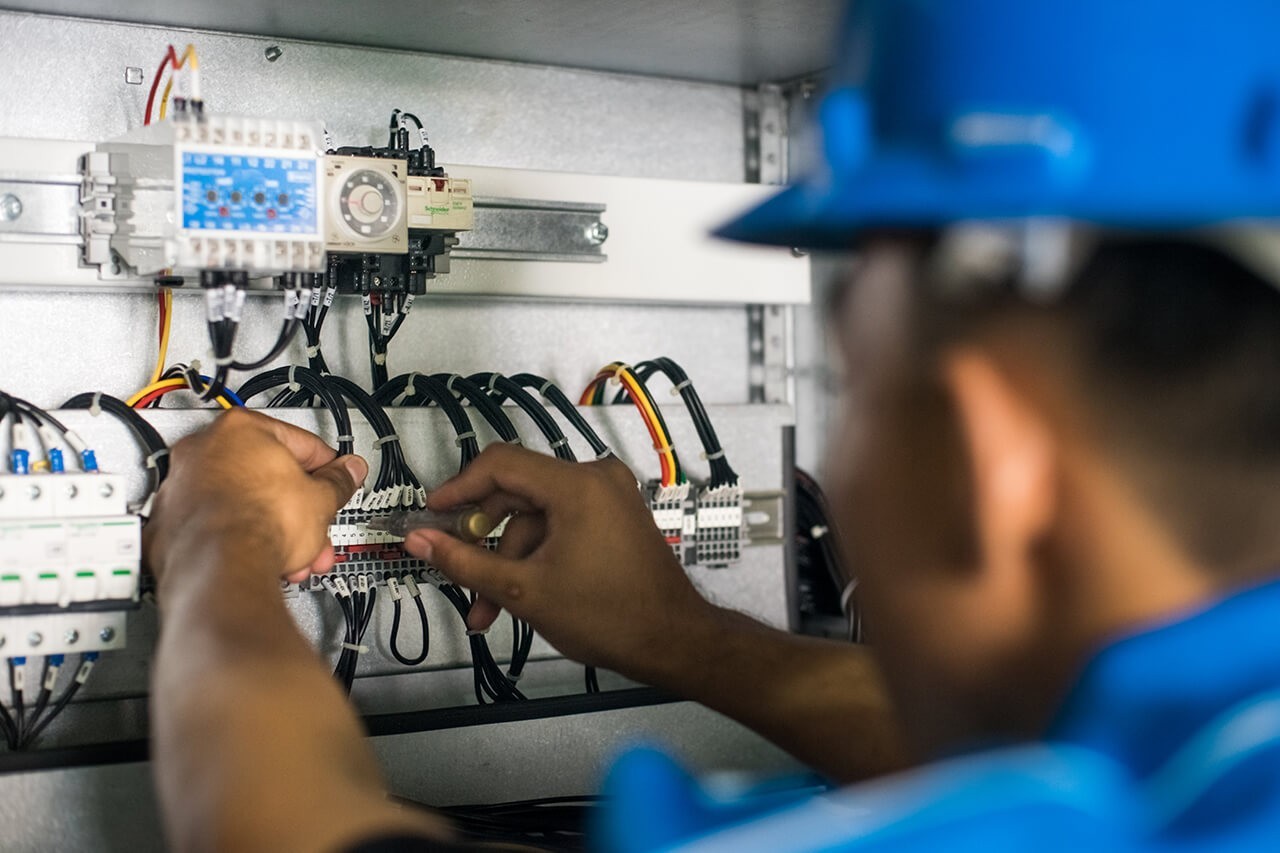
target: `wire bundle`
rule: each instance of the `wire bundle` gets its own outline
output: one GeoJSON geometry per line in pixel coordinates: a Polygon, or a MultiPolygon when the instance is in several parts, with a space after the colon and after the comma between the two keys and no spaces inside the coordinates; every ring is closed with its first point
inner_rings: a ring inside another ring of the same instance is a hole
{"type": "Polygon", "coordinates": [[[106,412],[122,422],[128,427],[145,453],[145,466],[148,478],[148,487],[140,502],[136,506],[138,511],[145,513],[151,497],[159,487],[167,475],[169,467],[167,444],[157,430],[124,401],[112,396],[97,392],[89,392],[74,396],[62,405],[62,409],[87,409],[95,416],[102,412],[106,412]]]}
{"type": "Polygon", "coordinates": [[[354,439],[349,414],[340,394],[331,389],[325,377],[305,367],[293,366],[276,368],[259,374],[249,379],[239,390],[239,396],[246,401],[273,389],[284,388],[267,406],[273,408],[292,406],[297,398],[304,396],[307,401],[316,400],[332,417],[337,434],[338,454],[343,455],[354,453],[354,439]]]}
{"type": "Polygon", "coordinates": [[[382,384],[372,397],[375,405],[390,406],[418,405],[422,406],[437,405],[444,411],[455,433],[455,440],[460,452],[460,470],[468,465],[480,452],[472,422],[466,412],[444,382],[432,376],[414,373],[400,375],[382,384]]]}
{"type": "MultiPolygon", "coordinates": [[[[639,380],[647,386],[650,378],[657,372],[662,372],[671,381],[673,393],[678,393],[685,402],[711,468],[710,488],[717,488],[738,485],[739,479],[729,462],[699,395],[684,370],[670,358],[660,357],[636,365],[634,369],[639,380]]],[[[618,391],[614,404],[623,402],[628,391],[618,391]]]]}
{"type": "MultiPolygon", "coordinates": [[[[177,391],[189,391],[202,395],[213,386],[215,379],[199,373],[197,364],[177,364],[169,368],[158,382],[147,386],[131,395],[125,402],[127,406],[137,409],[146,408],[158,408],[160,399],[170,393],[177,391]]],[[[243,405],[241,398],[235,393],[224,387],[211,397],[221,408],[226,409],[243,405]]]]}
{"type": "Polygon", "coordinates": [[[44,731],[65,709],[88,678],[98,657],[98,652],[79,655],[78,666],[71,682],[64,687],[55,701],[53,697],[65,659],[63,655],[49,655],[44,660],[36,700],[30,712],[26,710],[25,657],[10,658],[8,662],[8,679],[11,699],[14,710],[12,714],[0,702],[0,730],[10,750],[16,751],[28,749],[44,731]]]}
{"type": "Polygon", "coordinates": [[[554,383],[540,376],[528,373],[521,373],[511,377],[512,381],[526,388],[536,388],[542,397],[550,402],[588,443],[598,460],[612,455],[612,451],[585,419],[572,402],[554,383]]]}
{"type": "Polygon", "coordinates": [[[847,574],[841,554],[836,545],[833,522],[826,498],[816,480],[802,469],[794,469],[796,488],[796,520],[798,544],[815,552],[821,567],[816,567],[830,584],[829,591],[833,594],[835,609],[841,609],[848,622],[848,637],[851,642],[863,642],[863,625],[857,600],[853,593],[857,582],[847,574]]]}
{"type": "MultiPolygon", "coordinates": [[[[193,44],[188,44],[181,55],[177,53],[176,48],[170,43],[155,73],[148,95],[144,116],[144,126],[153,122],[153,111],[160,83],[166,71],[172,69],[159,104],[158,118],[162,120],[166,118],[167,108],[175,77],[179,71],[187,70],[189,79],[189,95],[192,106],[198,113],[202,108],[198,55],[193,44]]],[[[181,96],[175,99],[175,106],[185,107],[185,97],[181,96]]]]}
{"type": "Polygon", "coordinates": [[[350,380],[332,374],[321,378],[336,392],[350,401],[369,423],[376,436],[374,445],[380,454],[379,473],[372,489],[365,494],[361,508],[367,511],[404,507],[425,507],[426,491],[408,463],[395,428],[385,410],[374,398],[350,380]]]}
{"type": "Polygon", "coordinates": [[[306,352],[310,368],[320,374],[330,373],[321,351],[321,330],[337,292],[337,273],[334,260],[335,255],[330,257],[330,264],[324,287],[313,287],[307,309],[301,323],[307,345],[306,352]]]}
{"type": "Polygon", "coordinates": [[[611,379],[619,382],[627,396],[640,412],[648,430],[661,464],[661,485],[664,489],[675,488],[687,484],[688,480],[681,465],[668,429],[660,410],[642,381],[637,377],[633,369],[624,363],[615,361],[601,369],[584,390],[579,405],[601,405],[605,403],[606,386],[611,379]]]}
{"type": "Polygon", "coordinates": [[[12,417],[10,445],[10,468],[13,473],[22,474],[43,472],[60,473],[65,470],[65,456],[60,445],[64,443],[78,456],[81,470],[91,472],[98,470],[96,456],[79,435],[45,410],[17,397],[0,392],[0,422],[12,417]],[[31,451],[27,445],[31,443],[37,451],[35,461],[31,461],[31,451]]]}
{"type": "Polygon", "coordinates": [[[354,681],[359,655],[369,650],[362,643],[375,607],[377,590],[370,575],[359,574],[352,589],[343,578],[322,577],[322,584],[334,595],[342,610],[346,627],[341,651],[334,675],[343,686],[346,693],[350,694],[354,681]]]}
{"type": "Polygon", "coordinates": [[[508,398],[527,414],[547,440],[551,449],[556,457],[568,461],[576,461],[576,456],[569,444],[567,438],[545,407],[537,402],[521,385],[510,378],[494,372],[485,372],[472,375],[470,381],[486,389],[491,397],[500,403],[508,398]]]}
{"type": "MultiPolygon", "coordinates": [[[[506,676],[494,659],[483,632],[478,632],[467,629],[467,634],[473,661],[474,686],[477,703],[482,705],[491,702],[523,701],[526,697],[517,687],[515,681],[506,676]]],[[[473,601],[458,587],[449,582],[436,586],[458,613],[465,626],[473,601]]]]}
{"type": "Polygon", "coordinates": [[[372,388],[381,388],[388,380],[388,370],[386,364],[389,343],[399,330],[408,316],[416,297],[411,293],[383,293],[376,292],[362,294],[362,305],[367,324],[371,358],[372,388]]]}

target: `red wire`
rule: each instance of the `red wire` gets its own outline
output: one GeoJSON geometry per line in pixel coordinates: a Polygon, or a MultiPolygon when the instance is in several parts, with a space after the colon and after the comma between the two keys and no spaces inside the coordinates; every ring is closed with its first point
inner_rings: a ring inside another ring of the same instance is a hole
{"type": "Polygon", "coordinates": [[[166,66],[172,64],[176,70],[178,66],[178,57],[174,46],[170,44],[155,74],[148,96],[144,118],[144,125],[149,125],[151,121],[152,110],[161,79],[166,66]]]}
{"type": "Polygon", "coordinates": [[[170,388],[158,389],[138,401],[132,408],[139,409],[147,407],[148,405],[171,391],[186,390],[185,386],[177,386],[170,388]]]}

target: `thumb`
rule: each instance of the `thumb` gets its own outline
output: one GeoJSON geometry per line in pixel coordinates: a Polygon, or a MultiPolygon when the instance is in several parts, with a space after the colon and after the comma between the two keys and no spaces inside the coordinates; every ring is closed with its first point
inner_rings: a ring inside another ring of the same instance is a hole
{"type": "Polygon", "coordinates": [[[332,513],[336,513],[348,502],[359,486],[363,484],[368,472],[368,465],[360,456],[348,455],[338,458],[312,471],[310,475],[316,483],[326,490],[332,500],[332,513]]]}
{"type": "Polygon", "coordinates": [[[499,606],[518,613],[526,606],[528,566],[496,554],[481,546],[471,545],[440,531],[422,529],[412,532],[405,540],[404,547],[407,552],[428,562],[447,576],[451,581],[472,591],[499,606]]]}

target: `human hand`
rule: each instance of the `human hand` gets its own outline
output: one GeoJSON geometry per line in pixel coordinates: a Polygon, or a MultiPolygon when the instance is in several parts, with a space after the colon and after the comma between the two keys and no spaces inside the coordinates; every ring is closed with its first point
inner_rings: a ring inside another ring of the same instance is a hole
{"type": "Polygon", "coordinates": [[[160,579],[198,561],[188,558],[196,552],[237,544],[274,566],[291,581],[304,580],[310,573],[330,571],[335,561],[327,533],[328,524],[367,476],[368,466],[359,456],[339,457],[313,433],[246,409],[233,409],[220,416],[213,424],[173,445],[169,474],[156,496],[149,522],[144,529],[144,555],[153,573],[160,579]]]}
{"type": "Polygon", "coordinates": [[[528,622],[566,657],[643,678],[646,662],[664,656],[682,634],[685,622],[711,607],[694,588],[657,527],[630,470],[617,458],[582,464],[563,461],[506,444],[489,446],[468,468],[428,497],[428,506],[439,511],[475,503],[492,519],[510,517],[496,554],[434,530],[415,530],[405,541],[406,551],[430,562],[454,582],[480,595],[467,620],[472,630],[487,629],[503,607],[528,622]]]}

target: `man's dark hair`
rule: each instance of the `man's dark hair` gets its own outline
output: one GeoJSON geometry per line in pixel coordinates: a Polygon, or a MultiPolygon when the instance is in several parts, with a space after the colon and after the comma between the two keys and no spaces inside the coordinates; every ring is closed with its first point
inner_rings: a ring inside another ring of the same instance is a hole
{"type": "MultiPolygon", "coordinates": [[[[1046,363],[1061,365],[1098,447],[1118,465],[1195,560],[1227,571],[1257,572],[1280,558],[1280,526],[1272,514],[1280,511],[1280,290],[1220,249],[1193,241],[1151,238],[1108,239],[1095,248],[1065,292],[1047,305],[1027,300],[1013,285],[986,290],[981,298],[954,300],[922,281],[915,304],[917,352],[930,362],[944,347],[1020,324],[1037,330],[1036,346],[1054,348],[1046,363]]],[[[958,424],[944,425],[946,444],[957,441],[958,424]]]]}

